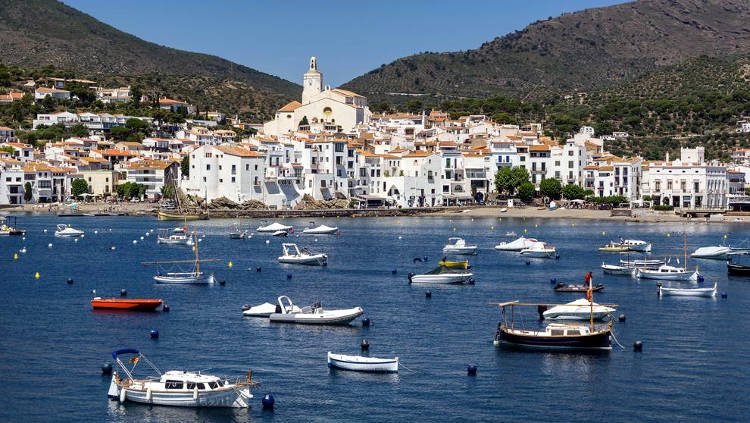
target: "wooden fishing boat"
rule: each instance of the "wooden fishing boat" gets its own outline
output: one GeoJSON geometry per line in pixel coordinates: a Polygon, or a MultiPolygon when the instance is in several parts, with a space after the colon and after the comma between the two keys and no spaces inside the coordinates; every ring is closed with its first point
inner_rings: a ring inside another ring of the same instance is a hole
{"type": "Polygon", "coordinates": [[[91,300],[91,304],[94,309],[111,309],[137,311],[153,311],[164,302],[160,299],[128,299],[106,298],[96,297],[91,300]]]}
{"type": "Polygon", "coordinates": [[[207,213],[201,213],[195,214],[187,213],[183,214],[178,212],[170,211],[170,212],[159,210],[157,214],[158,220],[163,221],[184,221],[188,220],[192,221],[199,220],[207,220],[209,217],[207,213]]]}
{"type": "Polygon", "coordinates": [[[729,275],[740,276],[750,276],[750,265],[740,263],[736,262],[735,258],[737,257],[750,255],[746,252],[739,252],[737,253],[732,253],[728,255],[727,264],[727,270],[729,275]]]}
{"type": "Polygon", "coordinates": [[[329,367],[331,368],[354,371],[377,373],[394,373],[398,372],[398,365],[399,361],[398,357],[385,359],[381,358],[345,355],[328,352],[327,357],[329,367]]]}
{"type": "MultiPolygon", "coordinates": [[[[584,284],[567,284],[559,282],[553,287],[556,292],[577,292],[579,293],[588,291],[588,285],[584,284]]],[[[596,292],[600,291],[604,289],[604,284],[599,283],[591,287],[592,291],[596,292]]]]}
{"type": "Polygon", "coordinates": [[[16,227],[16,220],[17,220],[15,216],[0,216],[0,236],[20,236],[26,234],[26,230],[18,229],[16,227]]]}
{"type": "Polygon", "coordinates": [[[704,297],[714,297],[717,292],[717,283],[715,283],[713,287],[707,288],[680,288],[664,287],[661,283],[657,283],[659,296],[681,296],[704,297]]]}
{"type": "Polygon", "coordinates": [[[631,249],[627,246],[613,241],[608,244],[599,248],[598,250],[602,252],[623,252],[628,251],[631,249]]]}

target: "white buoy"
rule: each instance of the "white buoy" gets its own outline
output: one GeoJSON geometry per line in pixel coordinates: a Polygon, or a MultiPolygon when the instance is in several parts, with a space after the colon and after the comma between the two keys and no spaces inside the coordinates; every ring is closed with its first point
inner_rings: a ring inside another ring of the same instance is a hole
{"type": "Polygon", "coordinates": [[[28,252],[27,251],[27,249],[25,247],[21,249],[20,248],[19,252],[24,253],[28,252]]]}
{"type": "Polygon", "coordinates": [[[43,232],[46,233],[48,232],[47,229],[44,229],[43,232]]]}
{"type": "Polygon", "coordinates": [[[266,240],[265,242],[266,244],[270,244],[270,240],[266,240]]]}
{"type": "Polygon", "coordinates": [[[25,235],[24,237],[23,235],[22,240],[25,241],[26,239],[25,235]]]}
{"type": "Polygon", "coordinates": [[[74,241],[76,243],[80,240],[77,238],[75,238],[74,241]]]}
{"type": "Polygon", "coordinates": [[[98,234],[98,230],[96,230],[95,229],[94,234],[98,234]]]}
{"type": "Polygon", "coordinates": [[[133,240],[132,242],[133,244],[137,244],[137,240],[133,240]]]}
{"type": "Polygon", "coordinates": [[[49,243],[48,246],[48,248],[52,248],[53,244],[51,243],[49,243]]]}
{"type": "Polygon", "coordinates": [[[143,235],[142,237],[141,235],[140,240],[143,241],[144,239],[143,235]]]}
{"type": "Polygon", "coordinates": [[[398,236],[398,239],[401,240],[402,238],[402,236],[398,236]]]}
{"type": "Polygon", "coordinates": [[[111,246],[110,249],[111,251],[115,251],[116,249],[116,247],[115,246],[111,246]]]}
{"type": "Polygon", "coordinates": [[[81,238],[84,238],[85,236],[85,234],[81,234],[81,238]]]}

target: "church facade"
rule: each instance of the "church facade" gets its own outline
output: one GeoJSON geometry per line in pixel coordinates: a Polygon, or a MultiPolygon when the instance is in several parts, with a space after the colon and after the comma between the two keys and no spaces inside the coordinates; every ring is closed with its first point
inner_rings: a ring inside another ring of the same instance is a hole
{"type": "Polygon", "coordinates": [[[353,129],[359,124],[368,124],[371,114],[365,97],[350,91],[337,88],[333,89],[323,85],[323,75],[318,69],[316,57],[311,57],[309,68],[303,77],[303,86],[302,101],[292,101],[281,108],[277,111],[273,120],[264,123],[264,134],[277,136],[286,134],[302,129],[308,129],[314,132],[328,131],[339,132],[347,132],[353,129]]]}

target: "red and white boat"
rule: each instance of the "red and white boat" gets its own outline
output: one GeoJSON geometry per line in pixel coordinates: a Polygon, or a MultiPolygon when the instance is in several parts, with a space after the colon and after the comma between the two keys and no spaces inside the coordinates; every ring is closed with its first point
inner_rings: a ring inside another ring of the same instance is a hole
{"type": "Polygon", "coordinates": [[[96,297],[91,300],[91,304],[94,309],[111,309],[122,310],[145,311],[152,311],[162,305],[163,301],[160,299],[121,299],[96,297]]]}

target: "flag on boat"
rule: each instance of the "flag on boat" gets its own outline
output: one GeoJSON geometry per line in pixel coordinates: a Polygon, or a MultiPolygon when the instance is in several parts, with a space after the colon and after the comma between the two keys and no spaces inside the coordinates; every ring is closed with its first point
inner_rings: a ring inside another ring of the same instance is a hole
{"type": "Polygon", "coordinates": [[[139,361],[139,357],[131,357],[130,359],[129,357],[129,362],[133,364],[135,364],[139,361]]]}

